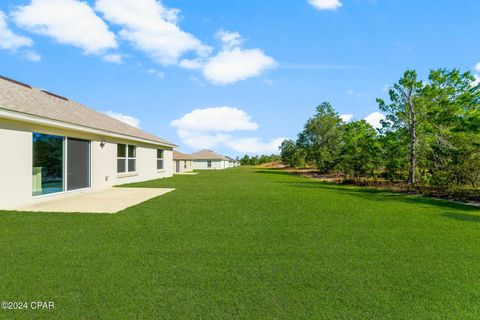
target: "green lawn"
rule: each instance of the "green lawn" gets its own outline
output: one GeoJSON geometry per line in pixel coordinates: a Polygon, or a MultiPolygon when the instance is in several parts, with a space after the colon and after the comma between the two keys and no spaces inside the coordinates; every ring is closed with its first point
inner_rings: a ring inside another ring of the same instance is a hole
{"type": "Polygon", "coordinates": [[[134,185],[141,187],[176,187],[175,191],[114,215],[0,212],[0,301],[55,301],[54,311],[0,311],[0,318],[91,319],[369,319],[480,319],[480,209],[433,200],[358,188],[330,185],[270,170],[250,168],[236,168],[222,171],[202,172],[195,176],[179,176],[134,185]]]}

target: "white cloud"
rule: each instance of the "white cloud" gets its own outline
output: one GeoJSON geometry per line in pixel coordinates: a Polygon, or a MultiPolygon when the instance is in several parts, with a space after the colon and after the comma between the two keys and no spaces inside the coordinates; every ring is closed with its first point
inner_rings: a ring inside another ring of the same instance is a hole
{"type": "Polygon", "coordinates": [[[0,10],[0,49],[12,50],[16,50],[22,47],[29,47],[33,45],[33,41],[30,39],[16,34],[8,28],[6,15],[0,10]]]}
{"type": "Polygon", "coordinates": [[[251,121],[251,117],[244,111],[236,108],[226,107],[217,107],[215,108],[197,109],[185,115],[179,119],[172,121],[171,125],[177,128],[177,132],[183,143],[193,149],[213,149],[218,147],[227,148],[239,152],[252,154],[273,153],[278,153],[278,147],[285,138],[277,138],[266,142],[257,137],[239,137],[232,134],[233,131],[238,131],[257,130],[259,125],[251,121]]]}
{"type": "Polygon", "coordinates": [[[102,59],[103,60],[107,62],[119,64],[123,63],[123,58],[121,54],[107,54],[103,56],[102,59]]]}
{"type": "Polygon", "coordinates": [[[208,61],[203,70],[204,77],[211,82],[215,84],[230,84],[253,77],[261,75],[266,70],[275,68],[277,66],[277,62],[272,58],[266,55],[259,49],[243,49],[236,47],[238,48],[226,49],[222,50],[215,56],[208,61]]]}
{"type": "Polygon", "coordinates": [[[477,72],[480,72],[480,62],[476,64],[474,68],[477,72]]]}
{"type": "Polygon", "coordinates": [[[168,65],[177,64],[178,60],[184,53],[192,51],[198,55],[204,57],[211,53],[211,48],[205,45],[194,36],[181,30],[177,25],[178,16],[180,11],[177,9],[167,9],[161,3],[154,0],[97,0],[95,8],[102,13],[107,20],[124,28],[119,33],[122,38],[130,42],[137,48],[146,53],[162,65],[168,65]]]}
{"type": "Polygon", "coordinates": [[[343,122],[347,123],[351,121],[353,118],[353,114],[343,114],[339,116],[341,117],[339,118],[341,118],[343,122]]]}
{"type": "Polygon", "coordinates": [[[320,10],[335,10],[341,7],[342,5],[343,4],[339,1],[341,0],[309,0],[309,3],[317,9],[320,10]]]}
{"type": "Polygon", "coordinates": [[[251,121],[251,118],[245,111],[235,108],[225,106],[223,107],[216,107],[201,109],[196,109],[189,113],[185,114],[182,118],[172,121],[170,124],[180,130],[199,132],[227,132],[241,130],[257,130],[259,125],[251,121]]]}
{"type": "Polygon", "coordinates": [[[205,63],[203,59],[195,58],[197,59],[184,59],[179,62],[179,66],[186,69],[195,70],[201,69],[205,63]]]}
{"type": "Polygon", "coordinates": [[[380,121],[385,119],[385,115],[379,112],[374,112],[365,117],[364,120],[375,128],[381,128],[382,126],[380,122],[380,121]]]}
{"type": "Polygon", "coordinates": [[[350,95],[354,95],[355,94],[354,90],[349,89],[345,92],[350,95]]]}
{"type": "Polygon", "coordinates": [[[225,30],[221,30],[217,32],[215,36],[223,43],[224,48],[228,49],[240,46],[244,41],[241,36],[238,32],[233,32],[225,30]]]}
{"type": "Polygon", "coordinates": [[[286,138],[281,137],[273,139],[268,142],[263,142],[262,139],[254,137],[256,138],[234,138],[228,141],[226,145],[232,149],[238,152],[254,154],[279,154],[279,147],[286,138]]]}
{"type": "Polygon", "coordinates": [[[134,117],[120,113],[112,111],[105,111],[104,113],[109,116],[127,124],[138,128],[140,124],[140,120],[134,117]]]}
{"type": "Polygon", "coordinates": [[[24,58],[29,61],[34,62],[40,62],[42,59],[41,55],[38,54],[38,53],[31,51],[26,51],[23,55],[24,58]]]}
{"type": "Polygon", "coordinates": [[[278,153],[280,144],[286,139],[284,137],[276,138],[269,141],[265,142],[260,138],[256,137],[236,137],[230,134],[218,133],[215,134],[188,132],[183,131],[178,133],[184,144],[193,149],[214,149],[219,147],[233,150],[240,153],[257,154],[267,154],[278,153]]]}
{"type": "Polygon", "coordinates": [[[480,75],[476,74],[474,75],[475,79],[471,84],[473,86],[479,85],[480,83],[480,75]]]}
{"type": "Polygon", "coordinates": [[[108,49],[117,47],[114,34],[110,31],[104,21],[97,16],[93,10],[87,3],[74,0],[32,0],[30,4],[24,6],[20,6],[11,14],[16,24],[32,32],[48,36],[63,44],[69,44],[81,48],[86,54],[98,54],[103,52],[108,49]]]}

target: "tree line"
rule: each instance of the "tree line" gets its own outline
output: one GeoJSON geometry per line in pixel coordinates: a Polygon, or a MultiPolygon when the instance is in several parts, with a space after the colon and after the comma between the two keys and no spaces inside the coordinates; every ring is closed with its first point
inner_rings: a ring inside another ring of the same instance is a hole
{"type": "Polygon", "coordinates": [[[345,124],[331,105],[327,101],[316,107],[316,112],[306,123],[296,140],[284,140],[280,147],[282,162],[293,167],[315,166],[321,173],[337,173],[353,179],[374,178],[381,178],[393,181],[404,181],[411,185],[417,184],[442,187],[459,186],[477,187],[480,182],[480,86],[472,73],[458,70],[439,69],[430,71],[427,81],[421,81],[414,70],[407,70],[401,79],[389,89],[389,100],[377,99],[378,107],[385,114],[385,119],[381,121],[381,128],[376,129],[364,120],[351,121],[345,124]]]}
{"type": "Polygon", "coordinates": [[[251,156],[245,155],[241,158],[236,157],[238,158],[236,160],[240,162],[241,165],[259,165],[267,163],[279,163],[281,160],[279,155],[275,155],[273,154],[271,155],[261,155],[251,156]]]}

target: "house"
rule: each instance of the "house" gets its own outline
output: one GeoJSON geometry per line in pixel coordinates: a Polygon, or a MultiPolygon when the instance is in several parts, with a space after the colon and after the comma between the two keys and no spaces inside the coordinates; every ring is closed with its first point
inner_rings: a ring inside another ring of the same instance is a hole
{"type": "Polygon", "coordinates": [[[172,150],[176,145],[64,97],[0,76],[0,144],[1,148],[0,167],[0,208],[9,209],[32,204],[71,193],[101,190],[116,185],[172,176],[172,150]]]}
{"type": "Polygon", "coordinates": [[[219,169],[223,169],[228,168],[228,159],[225,157],[211,150],[205,149],[192,154],[193,158],[194,156],[193,167],[195,169],[213,169],[211,170],[219,169]]]}
{"type": "Polygon", "coordinates": [[[193,171],[193,163],[194,157],[191,155],[185,154],[174,150],[173,153],[173,163],[174,173],[180,173],[189,172],[193,171]]]}
{"type": "Polygon", "coordinates": [[[225,156],[225,157],[227,160],[227,167],[231,167],[230,168],[238,166],[237,165],[237,161],[234,159],[228,156],[225,156]]]}

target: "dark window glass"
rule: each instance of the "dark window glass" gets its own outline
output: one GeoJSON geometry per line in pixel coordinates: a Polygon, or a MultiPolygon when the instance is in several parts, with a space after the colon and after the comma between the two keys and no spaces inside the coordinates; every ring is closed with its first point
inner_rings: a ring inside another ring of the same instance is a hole
{"type": "Polygon", "coordinates": [[[67,140],[67,190],[74,190],[84,188],[90,187],[90,142],[85,140],[69,138],[67,140]]]}
{"type": "Polygon", "coordinates": [[[126,145],[124,144],[117,144],[117,157],[126,157],[126,145]]]}
{"type": "Polygon", "coordinates": [[[32,193],[34,196],[64,191],[63,165],[64,151],[63,152],[64,137],[37,133],[33,133],[33,138],[32,142],[33,148],[32,187],[32,193]]]}
{"type": "Polygon", "coordinates": [[[209,160],[208,162],[207,160],[207,167],[210,168],[211,168],[212,164],[213,163],[209,160]]]}
{"type": "Polygon", "coordinates": [[[136,156],[136,147],[134,146],[129,145],[128,148],[128,157],[131,158],[135,158],[136,156]]]}
{"type": "Polygon", "coordinates": [[[163,150],[159,149],[157,149],[157,157],[158,159],[162,159],[163,157],[163,150]]]}
{"type": "Polygon", "coordinates": [[[128,159],[128,172],[135,172],[136,170],[136,160],[134,159],[128,159]]]}
{"type": "Polygon", "coordinates": [[[163,159],[158,159],[157,162],[157,170],[159,170],[163,169],[163,159]]]}
{"type": "Polygon", "coordinates": [[[187,161],[184,161],[184,169],[188,168],[187,167],[187,161]]]}
{"type": "Polygon", "coordinates": [[[118,173],[122,173],[126,172],[126,159],[117,159],[117,171],[118,173]]]}

